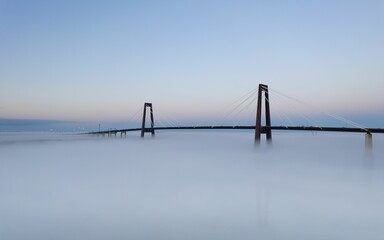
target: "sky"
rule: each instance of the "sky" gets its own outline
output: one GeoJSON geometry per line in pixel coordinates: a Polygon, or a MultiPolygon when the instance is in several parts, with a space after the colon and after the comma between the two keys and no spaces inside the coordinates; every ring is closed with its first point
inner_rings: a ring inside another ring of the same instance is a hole
{"type": "MultiPolygon", "coordinates": [[[[377,122],[384,121],[384,0],[337,0],[307,1],[301,0],[241,1],[88,1],[0,0],[0,118],[13,119],[37,119],[75,121],[126,121],[146,102],[153,102],[155,111],[172,119],[195,120],[213,117],[215,112],[256,87],[261,83],[267,84],[272,88],[310,104],[343,115],[358,116],[364,122],[364,116],[375,116],[377,122]]],[[[273,104],[270,111],[291,111],[273,104]]]]}

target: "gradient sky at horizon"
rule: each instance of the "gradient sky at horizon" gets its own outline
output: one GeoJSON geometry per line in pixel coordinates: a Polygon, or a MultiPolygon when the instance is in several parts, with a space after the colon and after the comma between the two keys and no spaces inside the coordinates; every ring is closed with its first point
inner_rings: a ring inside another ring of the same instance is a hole
{"type": "Polygon", "coordinates": [[[71,120],[80,121],[125,121],[146,101],[153,102],[158,112],[171,118],[194,119],[202,118],[232,102],[261,83],[267,84],[272,88],[309,103],[340,114],[384,114],[384,0],[340,0],[308,1],[301,0],[243,1],[89,1],[0,0],[0,118],[71,120]]]}

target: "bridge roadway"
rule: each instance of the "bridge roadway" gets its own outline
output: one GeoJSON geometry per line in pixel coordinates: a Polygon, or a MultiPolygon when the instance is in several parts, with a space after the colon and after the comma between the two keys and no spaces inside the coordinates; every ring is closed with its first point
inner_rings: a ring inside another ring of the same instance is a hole
{"type": "MultiPolygon", "coordinates": [[[[288,130],[295,131],[316,131],[339,132],[357,132],[368,133],[366,132],[373,133],[384,133],[384,128],[358,128],[336,127],[328,127],[306,126],[272,126],[268,127],[264,126],[262,128],[262,133],[266,133],[267,129],[276,130],[280,130],[284,131],[288,130]]],[[[255,125],[249,126],[190,126],[168,127],[154,127],[153,130],[208,130],[219,129],[217,130],[225,129],[229,130],[232,129],[255,130],[255,125]]],[[[134,131],[141,131],[143,128],[130,128],[126,129],[117,129],[102,131],[90,132],[87,134],[111,134],[124,133],[134,131]]],[[[152,128],[145,128],[146,130],[150,130],[152,128]]]]}

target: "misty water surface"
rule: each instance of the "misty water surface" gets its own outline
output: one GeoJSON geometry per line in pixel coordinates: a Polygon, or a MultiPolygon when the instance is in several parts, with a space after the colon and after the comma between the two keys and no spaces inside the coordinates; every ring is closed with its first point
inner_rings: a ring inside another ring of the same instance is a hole
{"type": "Polygon", "coordinates": [[[131,133],[125,138],[107,138],[75,135],[24,133],[0,133],[0,239],[72,239],[246,239],[384,239],[384,136],[377,134],[373,135],[374,151],[366,152],[364,148],[364,134],[300,133],[273,133],[273,145],[267,146],[264,142],[257,148],[253,142],[253,133],[249,132],[188,132],[157,132],[155,139],[148,135],[142,140],[137,133],[131,133]]]}

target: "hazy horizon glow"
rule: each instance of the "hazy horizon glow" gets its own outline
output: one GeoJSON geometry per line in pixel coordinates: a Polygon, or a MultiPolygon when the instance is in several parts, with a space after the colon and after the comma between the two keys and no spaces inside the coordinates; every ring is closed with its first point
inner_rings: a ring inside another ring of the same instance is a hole
{"type": "MultiPolygon", "coordinates": [[[[381,0],[353,1],[253,1],[78,1],[17,1],[0,1],[0,118],[69,120],[74,121],[127,121],[145,101],[153,102],[158,112],[169,117],[189,120],[205,118],[252,89],[260,83],[264,83],[277,90],[309,103],[342,115],[379,115],[384,112],[384,44],[384,4],[381,0]]],[[[291,114],[296,113],[276,103],[271,110],[291,114]]]]}

